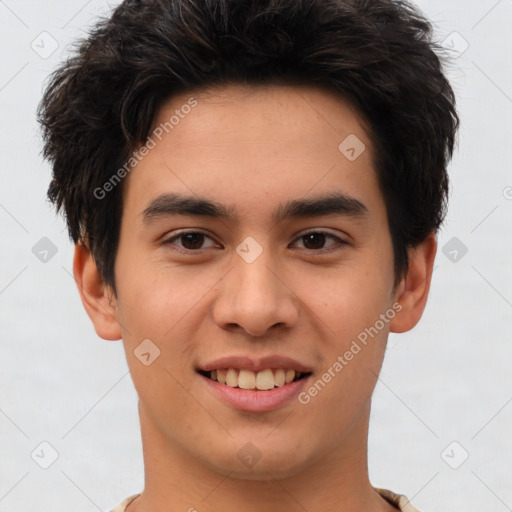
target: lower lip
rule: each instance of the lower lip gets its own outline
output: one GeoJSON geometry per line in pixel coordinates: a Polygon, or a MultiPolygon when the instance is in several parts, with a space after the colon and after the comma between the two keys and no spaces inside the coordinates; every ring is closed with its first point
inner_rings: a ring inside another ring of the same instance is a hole
{"type": "Polygon", "coordinates": [[[210,391],[216,396],[228,405],[239,410],[251,412],[265,412],[274,410],[283,406],[297,396],[305,385],[311,375],[305,377],[301,379],[285,385],[264,391],[245,390],[238,388],[234,388],[210,379],[202,375],[200,375],[210,391]]]}

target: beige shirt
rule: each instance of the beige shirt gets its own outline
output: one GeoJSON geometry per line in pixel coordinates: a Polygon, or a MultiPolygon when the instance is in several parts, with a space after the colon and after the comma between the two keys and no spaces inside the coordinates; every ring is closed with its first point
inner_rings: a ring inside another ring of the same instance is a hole
{"type": "MultiPolygon", "coordinates": [[[[412,506],[407,498],[403,495],[399,495],[385,489],[375,488],[376,491],[385,499],[390,503],[396,507],[399,511],[406,512],[419,512],[416,508],[412,506]]],[[[124,512],[129,503],[141,494],[135,494],[130,496],[124,500],[117,506],[109,512],[124,512]]]]}

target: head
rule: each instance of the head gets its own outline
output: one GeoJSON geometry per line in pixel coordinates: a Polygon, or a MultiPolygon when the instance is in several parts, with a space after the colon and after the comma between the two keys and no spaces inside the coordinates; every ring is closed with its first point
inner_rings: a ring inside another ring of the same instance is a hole
{"type": "Polygon", "coordinates": [[[448,184],[446,169],[452,153],[458,122],[453,92],[445,76],[429,22],[407,2],[386,0],[327,0],[259,2],[222,0],[125,1],[80,44],[75,55],[53,74],[38,111],[45,139],[44,153],[54,167],[48,197],[65,215],[76,251],[74,268],[82,299],[100,337],[122,340],[145,420],[170,444],[219,470],[232,471],[239,449],[251,441],[264,456],[258,466],[237,465],[235,473],[262,479],[267,471],[287,475],[318,462],[366,415],[389,333],[409,330],[420,320],[427,298],[436,246],[435,235],[444,218],[448,184]],[[303,371],[301,395],[270,411],[238,410],[216,397],[205,372],[230,368],[276,369],[287,365],[303,371]],[[144,339],[150,341],[151,365],[142,364],[137,351],[144,339]],[[292,412],[293,421],[283,421],[292,412]]]}

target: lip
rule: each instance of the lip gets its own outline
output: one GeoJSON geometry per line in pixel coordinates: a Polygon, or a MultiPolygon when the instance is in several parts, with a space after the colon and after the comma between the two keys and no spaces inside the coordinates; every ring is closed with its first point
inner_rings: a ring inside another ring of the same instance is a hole
{"type": "Polygon", "coordinates": [[[284,406],[296,397],[305,386],[311,377],[310,374],[301,379],[279,387],[264,391],[246,390],[238,388],[233,388],[229,386],[210,379],[202,374],[198,373],[208,390],[216,397],[229,406],[242,411],[253,412],[266,412],[274,410],[284,406]]]}
{"type": "Polygon", "coordinates": [[[291,358],[282,356],[271,355],[260,358],[253,358],[245,356],[226,356],[212,361],[198,367],[197,370],[208,371],[233,368],[236,369],[243,369],[258,372],[267,369],[291,369],[301,373],[311,373],[312,369],[291,358]]]}

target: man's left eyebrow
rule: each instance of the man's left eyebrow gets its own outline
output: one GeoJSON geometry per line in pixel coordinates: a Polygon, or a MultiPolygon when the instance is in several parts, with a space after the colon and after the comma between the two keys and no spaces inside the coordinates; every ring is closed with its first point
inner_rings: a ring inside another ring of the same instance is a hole
{"type": "Polygon", "coordinates": [[[367,216],[369,211],[365,204],[357,199],[343,193],[334,193],[305,199],[292,200],[278,207],[273,215],[273,222],[278,223],[288,218],[305,217],[318,217],[328,215],[339,215],[357,218],[363,218],[367,216]]]}

